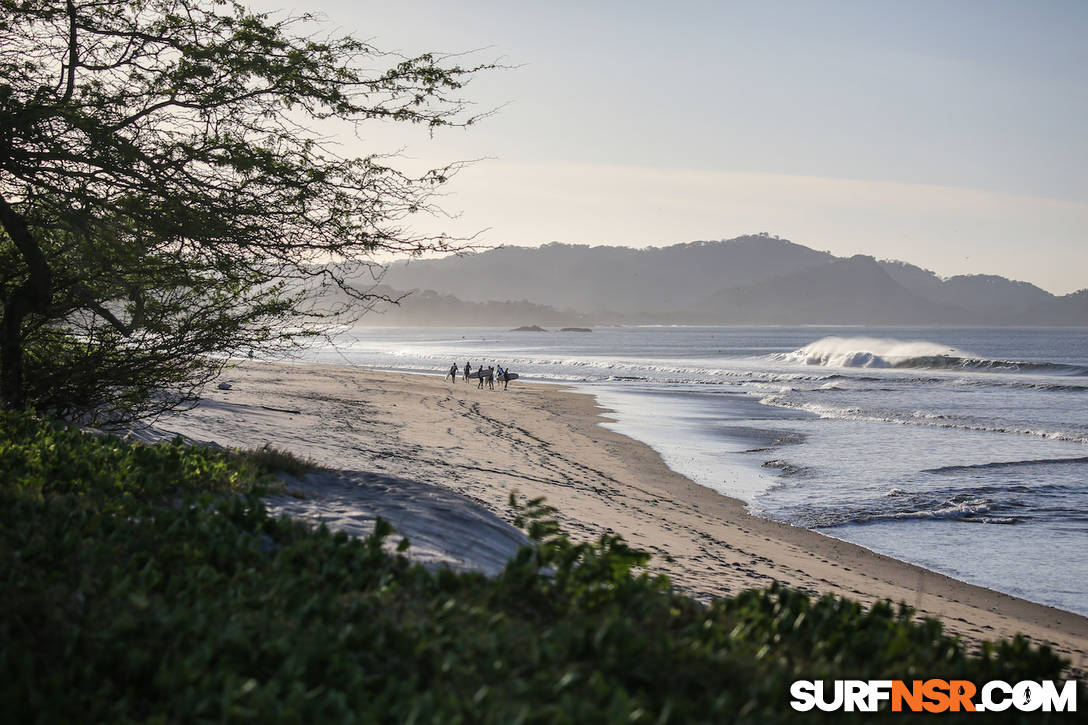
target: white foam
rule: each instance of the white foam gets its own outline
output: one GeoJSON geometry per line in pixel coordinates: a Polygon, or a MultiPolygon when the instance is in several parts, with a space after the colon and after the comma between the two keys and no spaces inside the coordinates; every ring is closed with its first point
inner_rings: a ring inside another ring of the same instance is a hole
{"type": "Polygon", "coordinates": [[[969,500],[960,502],[948,501],[944,505],[933,509],[914,511],[908,511],[884,514],[878,514],[861,518],[861,522],[901,519],[948,519],[968,521],[978,523],[1001,524],[1013,524],[1018,523],[1016,517],[998,516],[986,516],[992,510],[988,502],[981,500],[969,500]]]}
{"type": "Polygon", "coordinates": [[[890,411],[880,413],[855,406],[835,406],[792,400],[784,395],[765,395],[759,399],[763,405],[806,411],[825,419],[854,420],[913,426],[927,426],[937,428],[1033,436],[1058,441],[1088,444],[1088,436],[1081,431],[1052,430],[1011,425],[989,425],[969,422],[943,414],[915,411],[908,415],[897,414],[890,411]]]}
{"type": "Polygon", "coordinates": [[[905,341],[892,339],[865,337],[845,337],[829,336],[821,339],[793,352],[773,355],[774,359],[785,362],[834,367],[886,368],[915,358],[938,357],[968,358],[972,355],[949,346],[927,341],[905,341]]]}

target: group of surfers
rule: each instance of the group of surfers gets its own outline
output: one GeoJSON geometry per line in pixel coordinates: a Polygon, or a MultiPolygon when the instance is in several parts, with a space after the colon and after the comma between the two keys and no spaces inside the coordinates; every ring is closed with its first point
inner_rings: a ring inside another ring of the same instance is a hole
{"type": "MultiPolygon", "coordinates": [[[[466,384],[474,377],[478,378],[478,388],[482,389],[485,383],[489,389],[493,390],[496,379],[503,383],[503,389],[506,389],[511,378],[517,376],[499,365],[485,367],[481,364],[475,373],[472,372],[472,366],[470,362],[466,362],[463,371],[463,377],[466,384]]],[[[458,365],[455,361],[444,378],[455,382],[459,371],[458,365]]]]}

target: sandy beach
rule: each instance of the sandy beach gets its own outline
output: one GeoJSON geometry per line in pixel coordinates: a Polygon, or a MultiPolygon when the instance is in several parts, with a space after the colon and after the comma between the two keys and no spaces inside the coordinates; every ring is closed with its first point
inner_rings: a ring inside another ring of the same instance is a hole
{"type": "Polygon", "coordinates": [[[600,426],[603,412],[592,397],[552,385],[514,381],[508,390],[478,390],[473,383],[443,381],[442,375],[410,375],[326,366],[245,362],[223,375],[231,389],[210,389],[198,408],[158,420],[157,429],[230,447],[258,447],[267,444],[310,458],[330,470],[289,482],[287,494],[269,500],[273,508],[362,535],[380,514],[408,536],[419,559],[494,572],[522,539],[509,525],[508,495],[515,489],[527,497],[543,496],[558,510],[563,529],[579,539],[613,531],[655,555],[650,568],[668,575],[676,588],[704,600],[778,582],[816,594],[837,593],[868,603],[885,598],[909,604],[971,643],[1021,633],[1069,658],[1078,672],[1088,670],[1088,619],[952,579],[820,534],[748,515],[742,503],[697,485],[669,469],[649,446],[600,426]]]}

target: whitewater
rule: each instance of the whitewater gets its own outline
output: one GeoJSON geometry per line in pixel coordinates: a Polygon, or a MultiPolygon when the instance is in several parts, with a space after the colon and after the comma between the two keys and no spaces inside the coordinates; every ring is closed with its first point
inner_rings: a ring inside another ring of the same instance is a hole
{"type": "Polygon", "coordinates": [[[529,380],[565,383],[592,394],[611,412],[607,426],[654,446],[670,467],[698,483],[746,502],[752,513],[822,532],[966,581],[1088,615],[1088,329],[631,327],[597,329],[593,332],[516,332],[485,328],[421,329],[355,329],[342,335],[335,346],[311,349],[307,360],[443,375],[452,363],[499,364],[529,380]]]}

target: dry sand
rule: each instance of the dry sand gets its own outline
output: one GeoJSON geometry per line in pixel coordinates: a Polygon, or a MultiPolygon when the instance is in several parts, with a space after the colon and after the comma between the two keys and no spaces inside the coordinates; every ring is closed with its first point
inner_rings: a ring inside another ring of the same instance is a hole
{"type": "Polygon", "coordinates": [[[972,643],[1021,633],[1069,658],[1079,674],[1088,669],[1088,619],[955,580],[820,534],[749,515],[742,503],[700,486],[667,468],[652,448],[600,426],[602,411],[591,397],[551,385],[514,382],[507,391],[478,390],[475,383],[445,383],[441,376],[409,375],[318,365],[243,363],[223,376],[231,390],[211,390],[198,408],[159,422],[160,429],[231,447],[259,447],[267,443],[307,457],[342,473],[317,474],[291,484],[293,495],[272,500],[277,509],[361,534],[382,514],[407,535],[420,559],[494,572],[523,539],[509,525],[508,495],[514,488],[527,497],[543,496],[559,510],[563,528],[577,538],[612,532],[655,554],[650,568],[668,575],[677,588],[704,600],[778,582],[817,594],[842,594],[868,603],[885,598],[909,604],[972,643]]]}

